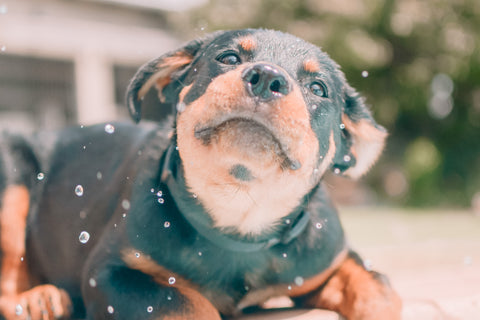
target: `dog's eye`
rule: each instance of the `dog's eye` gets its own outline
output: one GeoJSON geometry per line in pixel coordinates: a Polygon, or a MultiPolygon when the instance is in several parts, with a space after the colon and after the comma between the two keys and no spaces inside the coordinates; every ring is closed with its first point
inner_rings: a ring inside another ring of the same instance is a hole
{"type": "Polygon", "coordinates": [[[232,52],[225,52],[218,56],[216,60],[224,64],[229,65],[237,65],[241,63],[241,59],[240,58],[236,53],[232,52]]]}
{"type": "Polygon", "coordinates": [[[310,91],[314,94],[320,97],[326,97],[328,96],[326,87],[323,83],[316,81],[310,84],[310,91]]]}

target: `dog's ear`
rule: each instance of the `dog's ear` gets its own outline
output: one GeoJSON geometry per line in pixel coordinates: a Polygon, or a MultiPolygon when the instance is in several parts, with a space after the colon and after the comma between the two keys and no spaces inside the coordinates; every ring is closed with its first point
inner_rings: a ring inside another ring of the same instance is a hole
{"type": "Polygon", "coordinates": [[[337,173],[341,173],[352,178],[358,178],[368,171],[378,158],[383,150],[387,134],[386,130],[375,122],[362,97],[351,87],[347,83],[344,93],[344,106],[342,116],[340,149],[337,145],[337,151],[334,160],[333,168],[337,173]]]}
{"type": "Polygon", "coordinates": [[[144,64],[137,72],[132,79],[127,89],[126,96],[126,102],[131,116],[134,121],[138,123],[141,118],[141,110],[142,100],[150,89],[155,85],[159,94],[159,99],[163,102],[165,98],[162,93],[163,89],[171,84],[175,83],[180,86],[181,82],[177,80],[188,70],[190,65],[202,48],[222,32],[216,32],[199,39],[193,40],[177,50],[169,52],[144,64]]]}

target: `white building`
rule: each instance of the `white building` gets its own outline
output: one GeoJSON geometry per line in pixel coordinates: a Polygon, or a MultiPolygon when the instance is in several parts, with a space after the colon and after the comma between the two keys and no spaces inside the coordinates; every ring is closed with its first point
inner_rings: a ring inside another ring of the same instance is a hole
{"type": "Polygon", "coordinates": [[[0,129],[10,129],[28,131],[40,128],[56,128],[75,123],[87,124],[124,118],[127,114],[123,98],[126,85],[137,68],[146,61],[174,48],[182,42],[166,30],[166,10],[188,9],[192,6],[202,4],[201,0],[25,0],[0,0],[0,129]]]}

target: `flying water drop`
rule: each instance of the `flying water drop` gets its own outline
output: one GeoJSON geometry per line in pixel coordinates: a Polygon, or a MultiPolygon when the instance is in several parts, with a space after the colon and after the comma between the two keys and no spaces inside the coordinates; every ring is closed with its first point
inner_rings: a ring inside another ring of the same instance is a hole
{"type": "Polygon", "coordinates": [[[81,185],[77,185],[75,188],[75,194],[79,197],[83,196],[84,192],[83,186],[81,185]]]}
{"type": "Polygon", "coordinates": [[[105,127],[105,132],[109,134],[110,134],[114,133],[115,129],[115,127],[114,126],[110,124],[106,124],[105,127]]]}
{"type": "Polygon", "coordinates": [[[87,243],[88,242],[90,238],[90,234],[86,231],[82,231],[79,236],[79,241],[83,244],[87,243]]]}

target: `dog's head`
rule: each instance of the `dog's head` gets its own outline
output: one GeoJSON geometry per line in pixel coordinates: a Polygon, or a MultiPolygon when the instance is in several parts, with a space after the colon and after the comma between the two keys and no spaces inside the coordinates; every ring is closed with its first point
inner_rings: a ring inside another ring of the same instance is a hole
{"type": "Polygon", "coordinates": [[[220,227],[234,226],[241,232],[259,232],[290,212],[309,191],[317,184],[328,168],[356,179],[367,171],[382,151],[386,134],[385,130],[375,123],[359,94],[347,83],[337,64],[317,47],[291,35],[275,31],[247,29],[214,33],[193,41],[176,51],[169,53],[147,63],[139,70],[130,85],[127,94],[129,109],[133,119],[139,122],[143,95],[154,85],[158,89],[160,99],[177,105],[176,128],[175,135],[183,165],[187,184],[220,227]]]}

